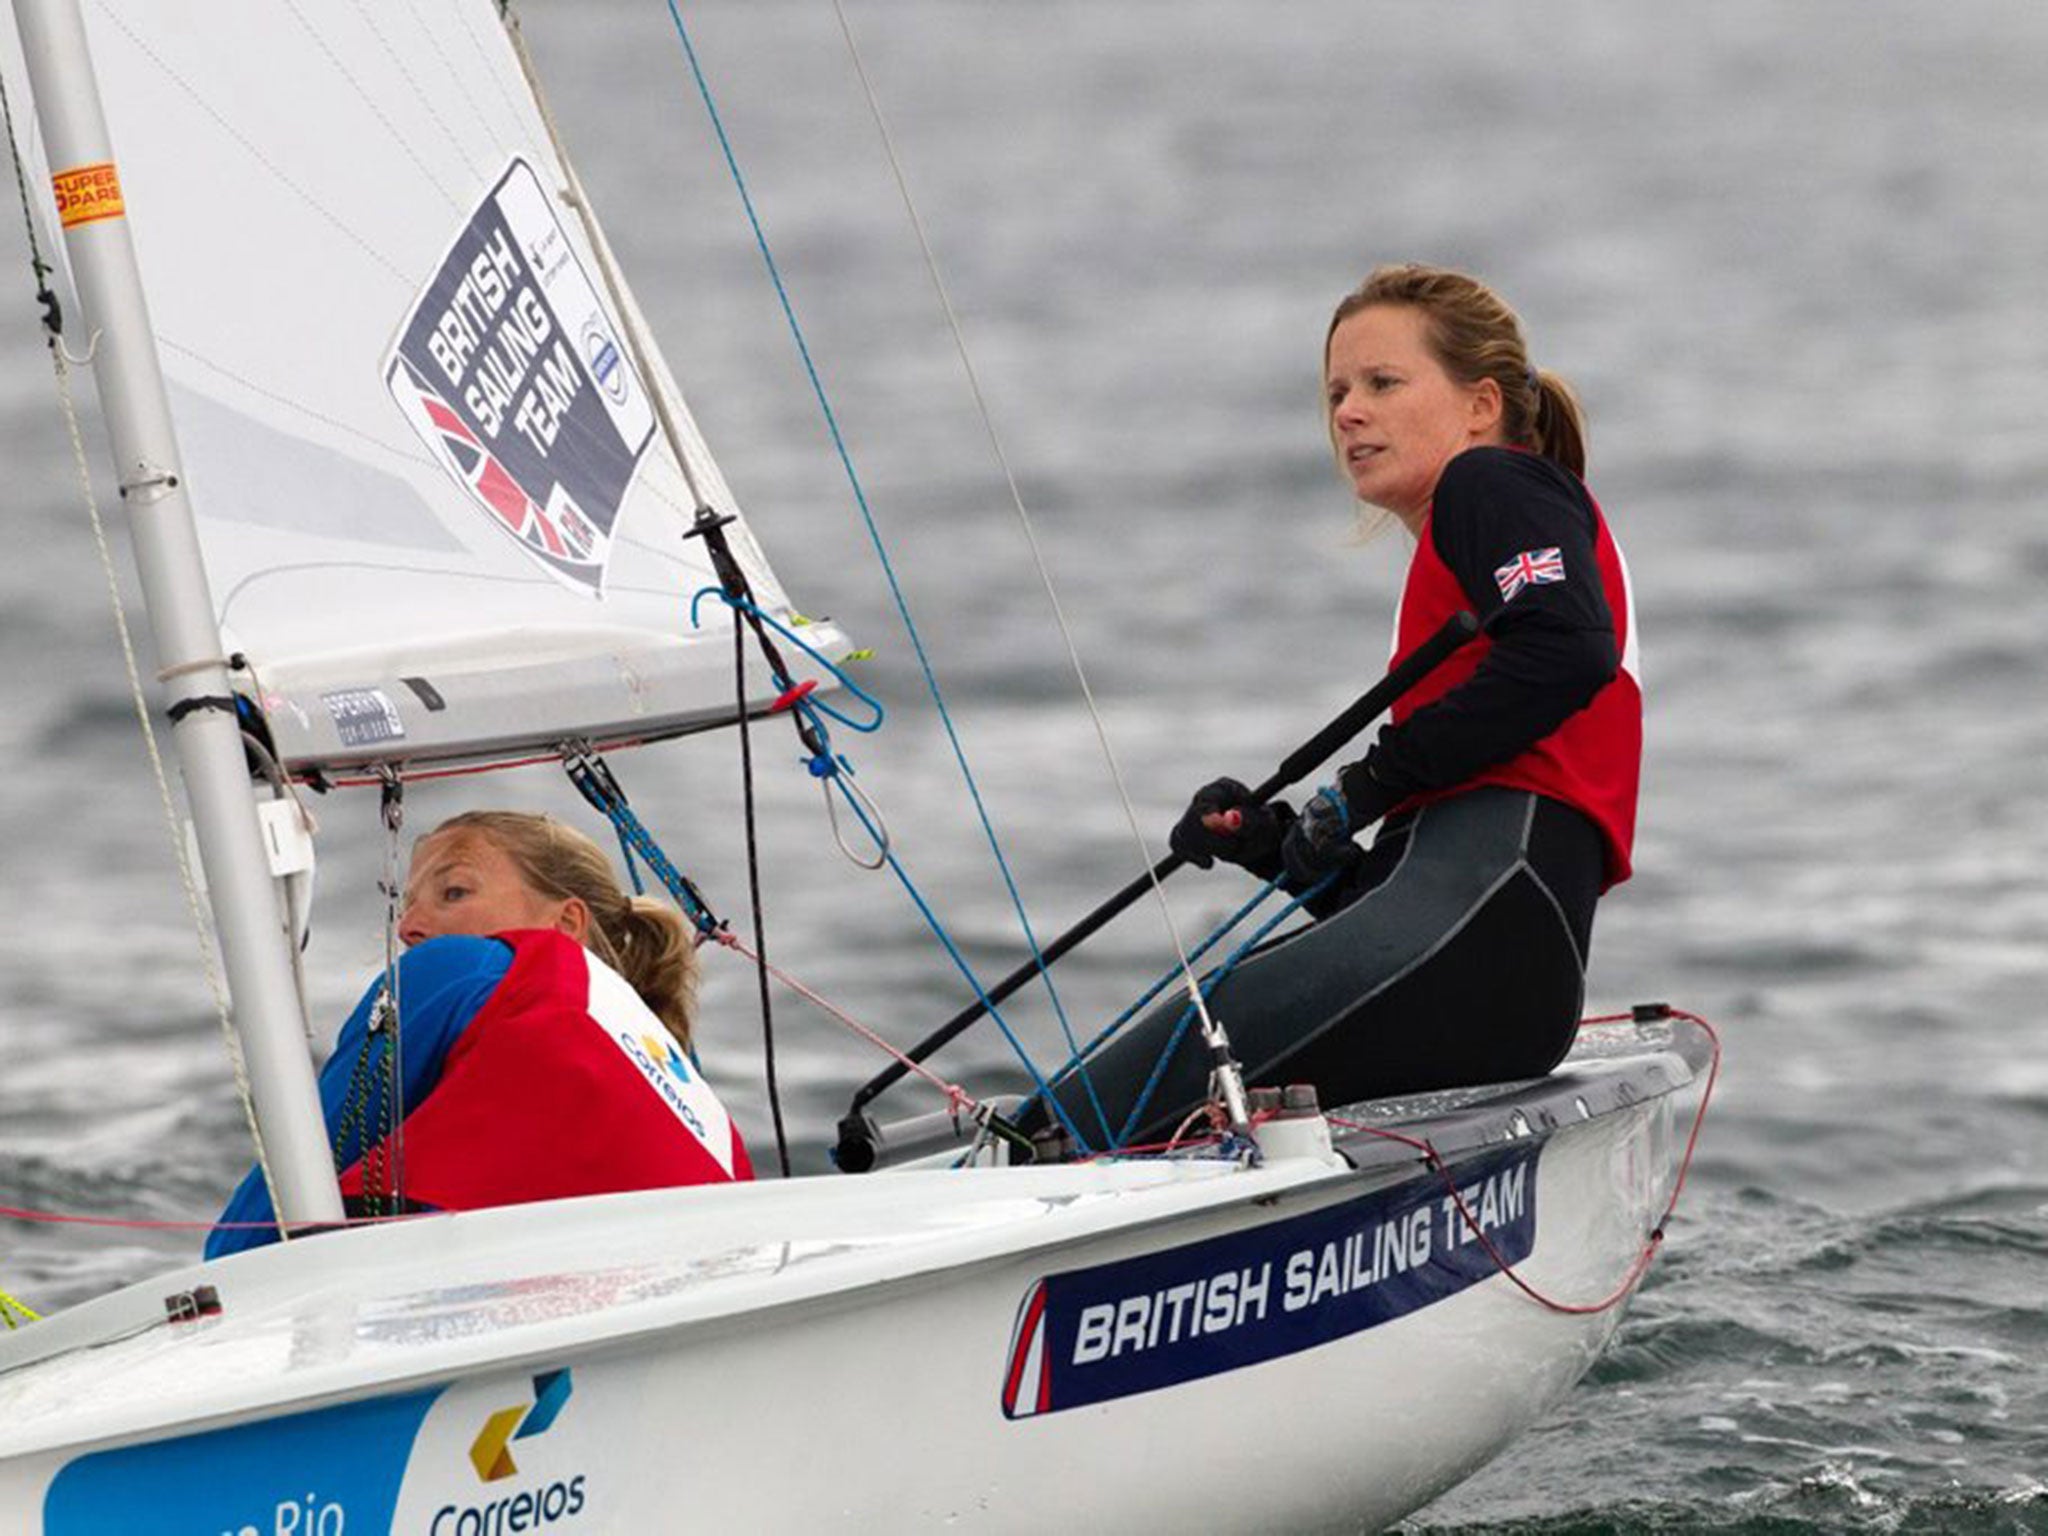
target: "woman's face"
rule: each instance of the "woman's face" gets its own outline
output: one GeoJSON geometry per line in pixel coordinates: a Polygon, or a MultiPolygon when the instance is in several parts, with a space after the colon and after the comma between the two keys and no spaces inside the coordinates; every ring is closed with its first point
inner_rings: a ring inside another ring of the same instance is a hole
{"type": "Polygon", "coordinates": [[[559,929],[581,940],[588,919],[584,903],[576,898],[551,898],[530,886],[511,857],[493,841],[471,830],[430,834],[414,847],[399,925],[400,940],[408,946],[449,934],[484,936],[516,929],[559,929]]]}
{"type": "Polygon", "coordinates": [[[1331,335],[1326,364],[1326,401],[1330,434],[1338,462],[1360,500],[1389,510],[1418,533],[1445,465],[1461,451],[1481,443],[1499,442],[1500,392],[1491,379],[1468,387],[1451,378],[1428,348],[1424,312],[1406,305],[1374,305],[1347,317],[1331,335]]]}

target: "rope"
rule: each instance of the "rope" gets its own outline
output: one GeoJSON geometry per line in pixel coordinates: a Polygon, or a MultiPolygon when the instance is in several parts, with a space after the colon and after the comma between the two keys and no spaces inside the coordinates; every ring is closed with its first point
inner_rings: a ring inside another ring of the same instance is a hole
{"type": "Polygon", "coordinates": [[[774,979],[882,1052],[900,1063],[911,1073],[923,1079],[944,1096],[949,1107],[956,1112],[972,1114],[981,1108],[980,1103],[962,1087],[939,1076],[924,1064],[912,1059],[872,1028],[864,1024],[788,973],[768,963],[728,930],[721,930],[714,938],[716,942],[749,959],[774,979]]]}
{"type": "MultiPolygon", "coordinates": [[[[1532,1301],[1550,1311],[1565,1315],[1595,1315],[1617,1306],[1631,1294],[1665,1242],[1666,1229],[1679,1203],[1720,1071],[1722,1050],[1718,1033],[1701,1015],[1659,1004],[1661,1016],[1686,1020],[1705,1032],[1712,1046],[1708,1075],[1691,1126],[1670,1197],[1626,1273],[1611,1293],[1590,1303],[1568,1303],[1554,1299],[1533,1287],[1508,1263],[1468,1207],[1452,1173],[1430,1141],[1387,1129],[1329,1117],[1329,1124],[1406,1145],[1419,1151],[1426,1166],[1441,1176],[1448,1193],[1473,1240],[1477,1241],[1501,1274],[1532,1301]]],[[[1581,1020],[1579,1029],[1637,1018],[1633,1013],[1593,1016],[1581,1020]]]]}
{"type": "Polygon", "coordinates": [[[568,777],[585,799],[611,822],[625,852],[629,873],[639,891],[639,878],[631,862],[636,852],[703,937],[713,936],[725,925],[710,909],[700,890],[679,871],[631,808],[605,761],[585,745],[563,747],[558,757],[568,777]]]}
{"type": "Polygon", "coordinates": [[[395,1073],[391,1028],[395,1012],[387,985],[372,1005],[362,1047],[359,1051],[331,1134],[332,1155],[337,1175],[357,1160],[363,1164],[363,1199],[371,1209],[380,1209],[389,1197],[395,1204],[395,1192],[388,1181],[391,1089],[388,1082],[395,1073]]]}
{"type": "Polygon", "coordinates": [[[1205,1005],[1210,994],[1253,948],[1336,878],[1334,874],[1301,895],[1291,899],[1287,905],[1263,923],[1228,955],[1222,964],[1199,985],[1199,990],[1181,1014],[1169,1039],[1161,1050],[1150,1075],[1117,1138],[1120,1143],[1134,1132],[1180,1043],[1199,1014],[1206,1018],[1205,1005]]]}
{"type": "MultiPolygon", "coordinates": [[[[1083,1049],[1083,1058],[1091,1056],[1169,986],[1185,978],[1184,970],[1177,967],[1165,972],[1109,1023],[1083,1049]]],[[[1253,898],[1228,917],[1186,957],[1191,962],[1198,961],[1279,889],[1277,880],[1265,884],[1253,898]]],[[[1061,1068],[1055,1079],[1064,1074],[1072,1062],[1061,1068]]]]}
{"type": "Polygon", "coordinates": [[[169,781],[151,718],[110,544],[93,490],[89,463],[70,383],[70,361],[62,344],[61,315],[42,277],[52,269],[41,258],[22,159],[4,86],[0,82],[0,116],[4,116],[40,298],[46,305],[45,319],[57,395],[67,431],[79,488],[103,571],[130,692],[197,941],[202,968],[214,1001],[226,1053],[273,1211],[282,1209],[257,1118],[247,1069],[234,1028],[226,984],[215,961],[205,906],[188,858],[169,781]]]}
{"type": "Polygon", "coordinates": [[[60,303],[46,281],[53,267],[42,259],[37,226],[28,190],[26,170],[15,131],[10,99],[6,90],[4,77],[0,77],[0,119],[4,119],[30,253],[32,270],[37,283],[37,301],[44,306],[43,324],[49,334],[51,348],[61,350],[62,315],[60,303]]]}
{"type": "MultiPolygon", "coordinates": [[[[603,760],[584,747],[565,751],[562,762],[573,784],[591,805],[612,822],[636,895],[644,891],[635,856],[658,878],[696,928],[700,938],[732,943],[726,924],[712,913],[698,888],[678,870],[628,804],[622,789],[603,760]]],[[[790,1177],[792,1170],[776,1068],[772,1005],[766,978],[766,944],[759,868],[750,734],[744,706],[745,631],[737,623],[733,628],[742,702],[740,728],[750,900],[752,904],[763,1027],[766,1090],[776,1139],[780,1175],[790,1177]]]]}
{"type": "MultiPolygon", "coordinates": [[[[814,712],[861,734],[873,734],[883,724],[887,714],[879,700],[858,685],[841,664],[831,660],[799,634],[747,598],[734,595],[717,586],[705,586],[692,595],[689,618],[693,628],[703,628],[698,613],[705,597],[715,597],[745,618],[768,625],[831,676],[839,687],[858,699],[872,711],[872,718],[864,721],[854,719],[808,690],[799,696],[814,712]]],[[[790,690],[793,681],[780,673],[771,679],[778,689],[790,690]]]]}
{"type": "MultiPolygon", "coordinates": [[[[471,777],[509,769],[561,762],[561,753],[558,749],[515,759],[429,769],[398,767],[394,770],[402,782],[410,784],[449,778],[471,777]]],[[[380,775],[338,776],[324,781],[333,788],[362,788],[381,784],[386,780],[380,775]]],[[[607,751],[648,744],[642,739],[606,742],[607,751]]]]}
{"type": "MultiPolygon", "coordinates": [[[[628,806],[620,789],[601,759],[574,748],[562,758],[566,769],[587,800],[614,824],[636,891],[642,888],[633,857],[637,854],[694,917],[702,937],[747,958],[764,978],[773,978],[937,1088],[956,1109],[974,1110],[978,1102],[963,1089],[908,1058],[877,1033],[786,972],[768,962],[758,925],[755,947],[750,947],[709,911],[696,887],[678,872],[628,806]]],[[[749,811],[750,889],[757,914],[761,906],[757,866],[753,857],[752,815],[749,811]]],[[[753,781],[750,761],[742,767],[747,783],[753,781]]],[[[736,642],[745,654],[736,625],[736,642]]]]}
{"type": "MultiPolygon", "coordinates": [[[[404,784],[394,767],[382,769],[379,817],[384,830],[383,877],[379,883],[386,905],[384,929],[385,959],[382,990],[366,1021],[365,1037],[349,1089],[351,1108],[360,1112],[362,1106],[354,1101],[359,1090],[376,1106],[373,1137],[367,1129],[359,1133],[364,1200],[372,1210],[392,1214],[403,1207],[405,1106],[402,1048],[402,997],[399,967],[399,928],[406,893],[398,869],[404,823],[404,784]],[[374,1046],[377,1059],[374,1068],[365,1074],[374,1046]]],[[[347,1167],[343,1125],[336,1128],[332,1149],[338,1175],[347,1167]]]]}
{"type": "MultiPolygon", "coordinates": [[[[993,1019],[1032,1081],[1036,1094],[1042,1097],[1084,1154],[1090,1145],[1058,1099],[1051,1094],[1047,1081],[1014,1031],[981,984],[958,947],[893,850],[881,842],[879,831],[870,823],[861,804],[835,772],[827,782],[838,787],[857,818],[882,849],[883,858],[950,959],[971,988],[988,1016],[993,1019]]],[[[1097,1100],[1095,1107],[1107,1138],[1109,1131],[1107,1118],[1097,1100]]],[[[1090,1097],[1094,1098],[1092,1083],[1085,1078],[1090,1097]]]]}
{"type": "MultiPolygon", "coordinates": [[[[282,1228],[276,1218],[245,1221],[150,1219],[56,1212],[39,1209],[0,1205],[0,1218],[39,1224],[79,1225],[121,1230],[170,1232],[255,1231],[280,1231],[289,1241],[290,1229],[282,1228]]],[[[414,1220],[426,1216],[460,1213],[420,1211],[401,1215],[350,1217],[320,1223],[317,1228],[298,1228],[300,1235],[349,1227],[376,1225],[396,1220],[414,1220]]]]}
{"type": "Polygon", "coordinates": [[[759,1005],[761,1010],[765,1087],[776,1143],[779,1171],[785,1179],[792,1174],[778,1077],[771,996],[768,984],[765,925],[759,859],[756,789],[751,740],[751,724],[746,705],[746,628],[735,619],[733,630],[735,679],[743,795],[743,817],[749,897],[754,935],[759,1005]]]}
{"type": "Polygon", "coordinates": [[[670,15],[742,204],[830,436],[941,723],[1070,1050],[1078,1049],[1062,1000],[1046,966],[1008,860],[1004,854],[920,632],[916,624],[804,334],[709,85],[676,0],[669,0],[670,15]]]}
{"type": "Polygon", "coordinates": [[[952,337],[975,408],[1008,493],[1020,528],[1047,597],[1073,673],[1126,820],[1140,868],[1148,872],[1154,898],[1197,1010],[1203,1014],[1205,1025],[1214,1030],[1192,972],[1193,963],[1153,865],[1124,776],[1030,515],[982,388],[962,326],[943,279],[940,267],[842,2],[833,0],[833,7],[898,190],[922,254],[924,266],[952,337]]]}

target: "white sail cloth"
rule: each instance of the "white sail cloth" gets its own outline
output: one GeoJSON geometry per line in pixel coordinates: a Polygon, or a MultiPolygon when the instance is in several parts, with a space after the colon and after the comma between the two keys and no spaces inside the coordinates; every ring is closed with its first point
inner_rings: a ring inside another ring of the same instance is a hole
{"type": "MultiPolygon", "coordinates": [[[[707,600],[693,628],[690,596],[717,582],[701,540],[684,540],[699,504],[737,517],[734,502],[652,345],[634,346],[641,323],[629,292],[602,267],[512,46],[489,0],[443,0],[398,11],[243,0],[102,0],[86,9],[92,47],[223,638],[253,660],[281,755],[296,768],[505,757],[571,739],[640,740],[735,718],[730,611],[707,600]]],[[[788,622],[789,602],[741,520],[725,531],[764,611],[788,622]]],[[[827,656],[845,651],[845,638],[822,624],[805,637],[827,656]]],[[[752,667],[750,708],[773,695],[763,667],[752,667]]],[[[818,672],[785,645],[799,678],[818,672]]]]}

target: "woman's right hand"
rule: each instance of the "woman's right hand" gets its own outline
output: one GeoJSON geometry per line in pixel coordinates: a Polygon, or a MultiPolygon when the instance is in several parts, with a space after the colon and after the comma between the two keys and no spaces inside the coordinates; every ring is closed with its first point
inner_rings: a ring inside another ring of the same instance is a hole
{"type": "Polygon", "coordinates": [[[1220,778],[1200,788],[1169,835],[1169,846],[1176,855],[1200,868],[1209,869],[1217,858],[1248,868],[1272,863],[1294,815],[1283,802],[1258,802],[1247,787],[1232,778],[1220,778]]]}

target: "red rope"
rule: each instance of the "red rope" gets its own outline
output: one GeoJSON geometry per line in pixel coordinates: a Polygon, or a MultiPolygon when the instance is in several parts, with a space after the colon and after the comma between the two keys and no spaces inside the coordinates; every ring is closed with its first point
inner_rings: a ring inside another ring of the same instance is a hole
{"type": "MultiPolygon", "coordinates": [[[[1670,1197],[1633,1263],[1615,1290],[1597,1302],[1578,1304],[1561,1302],[1536,1290],[1505,1260],[1468,1207],[1442,1157],[1427,1139],[1410,1137],[1394,1131],[1331,1118],[1330,1124],[1405,1144],[1422,1152],[1425,1163],[1439,1174],[1468,1229],[1502,1274],[1529,1298],[1549,1310],[1568,1315],[1594,1315],[1618,1305],[1632,1292],[1665,1240],[1665,1230],[1681,1196],[1720,1069],[1721,1047],[1717,1032],[1703,1017],[1666,1005],[1663,1016],[1688,1021],[1705,1032],[1713,1048],[1709,1070],[1670,1197]]],[[[1631,1020],[1632,1013],[1582,1018],[1579,1028],[1631,1020]]]]}
{"type": "MultiPolygon", "coordinates": [[[[73,1224],[122,1229],[169,1231],[272,1230],[279,1224],[275,1221],[157,1220],[63,1213],[0,1204],[0,1218],[47,1224],[73,1224]]],[[[308,1224],[310,1229],[322,1231],[344,1227],[363,1226],[415,1219],[422,1215],[440,1214],[428,1212],[391,1216],[344,1217],[339,1220],[308,1224]]]]}
{"type": "MultiPolygon", "coordinates": [[[[407,783],[472,776],[543,764],[562,764],[563,752],[558,750],[524,757],[431,768],[397,768],[397,778],[407,783]]],[[[386,781],[382,776],[340,775],[326,781],[334,788],[381,787],[386,781]]],[[[645,738],[624,738],[592,745],[592,750],[599,753],[626,750],[650,744],[645,738]]],[[[300,774],[298,782],[311,783],[310,776],[300,774]]]]}
{"type": "Polygon", "coordinates": [[[940,1076],[899,1049],[873,1029],[857,1020],[790,974],[772,964],[766,964],[730,930],[720,929],[710,936],[715,942],[734,951],[756,965],[762,965],[768,974],[794,993],[892,1058],[910,1072],[925,1080],[946,1098],[949,1110],[956,1114],[973,1114],[980,1106],[978,1101],[962,1087],[940,1076]]]}

